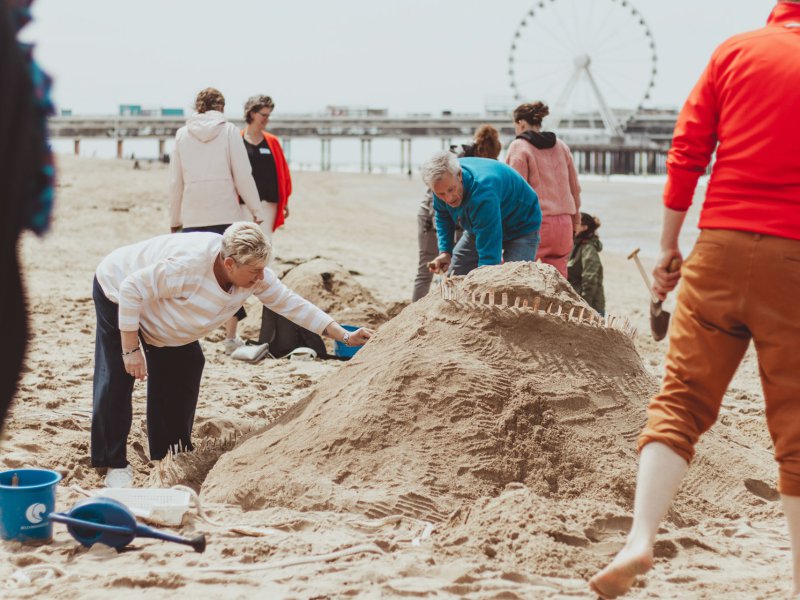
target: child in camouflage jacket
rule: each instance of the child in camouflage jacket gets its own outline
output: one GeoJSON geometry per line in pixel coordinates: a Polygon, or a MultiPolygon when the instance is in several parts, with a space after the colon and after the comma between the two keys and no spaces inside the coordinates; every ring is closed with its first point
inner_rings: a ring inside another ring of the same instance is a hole
{"type": "Polygon", "coordinates": [[[579,233],[575,236],[574,245],[568,263],[568,281],[590,306],[601,314],[605,316],[605,302],[603,282],[603,268],[599,254],[602,250],[602,244],[596,232],[600,225],[600,220],[596,217],[582,212],[579,233]]]}

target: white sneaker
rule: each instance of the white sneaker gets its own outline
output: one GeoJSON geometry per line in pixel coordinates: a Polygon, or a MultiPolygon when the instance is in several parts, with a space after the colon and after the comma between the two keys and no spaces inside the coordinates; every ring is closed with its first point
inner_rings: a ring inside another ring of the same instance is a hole
{"type": "Polygon", "coordinates": [[[227,355],[231,355],[236,349],[244,345],[245,343],[241,338],[236,337],[224,340],[224,350],[227,355]]]}
{"type": "Polygon", "coordinates": [[[108,468],[105,480],[105,486],[111,488],[122,488],[131,486],[133,478],[132,468],[130,464],[123,468],[108,468]]]}

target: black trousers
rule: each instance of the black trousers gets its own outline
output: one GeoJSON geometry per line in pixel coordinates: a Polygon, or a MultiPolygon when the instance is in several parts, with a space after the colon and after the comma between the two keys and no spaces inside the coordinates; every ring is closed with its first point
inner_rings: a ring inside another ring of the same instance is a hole
{"type": "MultiPolygon", "coordinates": [[[[127,439],[132,421],[132,393],[135,379],[125,371],[118,321],[118,305],[107,299],[95,277],[93,288],[93,296],[97,318],[91,440],[91,460],[94,467],[124,468],[128,463],[126,456],[127,439]]],[[[191,434],[205,360],[198,341],[178,347],[155,347],[142,342],[148,367],[147,390],[147,429],[150,459],[159,461],[172,449],[192,450],[191,434]]]]}

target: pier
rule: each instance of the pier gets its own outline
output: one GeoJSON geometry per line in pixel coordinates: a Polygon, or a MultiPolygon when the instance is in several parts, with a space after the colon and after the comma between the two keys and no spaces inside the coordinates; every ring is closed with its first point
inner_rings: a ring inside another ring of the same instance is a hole
{"type": "MultiPolygon", "coordinates": [[[[363,172],[372,172],[372,140],[377,139],[395,139],[399,141],[398,163],[402,172],[412,172],[412,142],[418,138],[440,139],[442,148],[448,148],[452,141],[471,137],[479,125],[487,123],[498,129],[505,145],[514,138],[513,124],[509,115],[457,115],[436,117],[427,115],[397,117],[381,116],[280,115],[270,120],[269,131],[281,139],[286,153],[290,156],[292,138],[314,138],[320,140],[320,170],[331,170],[332,139],[360,139],[361,158],[360,167],[363,172]]],[[[600,174],[661,174],[665,172],[666,156],[677,115],[676,111],[653,111],[635,118],[626,125],[624,137],[610,138],[604,134],[602,120],[597,114],[570,120],[571,129],[556,129],[558,135],[570,145],[578,172],[600,174]]],[[[185,118],[166,116],[60,116],[49,119],[50,137],[72,139],[74,153],[79,154],[81,139],[115,139],[117,158],[123,158],[125,139],[153,139],[158,145],[158,156],[163,156],[166,140],[173,138],[179,128],[185,124],[185,118]]],[[[244,127],[243,120],[229,119],[237,127],[244,127]]]]}

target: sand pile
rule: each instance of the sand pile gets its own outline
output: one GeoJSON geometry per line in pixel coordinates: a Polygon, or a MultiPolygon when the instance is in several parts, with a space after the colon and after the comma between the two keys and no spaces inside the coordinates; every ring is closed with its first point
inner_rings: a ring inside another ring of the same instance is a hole
{"type": "MultiPolygon", "coordinates": [[[[542,502],[570,500],[629,508],[632,500],[636,468],[635,441],[644,421],[646,403],[657,384],[645,370],[624,325],[607,327],[581,300],[554,271],[529,263],[515,263],[480,269],[453,283],[450,291],[432,293],[385,325],[353,361],[323,381],[305,398],[265,430],[222,457],[203,484],[206,499],[238,504],[247,510],[279,505],[301,510],[346,510],[376,517],[399,513],[439,523],[455,510],[472,505],[478,498],[498,495],[509,483],[522,482],[542,502]]],[[[741,436],[723,426],[707,436],[700,457],[670,518],[677,523],[691,522],[697,511],[729,514],[752,495],[743,481],[772,467],[766,451],[747,451],[741,436]],[[720,442],[720,437],[733,437],[737,443],[720,442]]]]}
{"type": "Polygon", "coordinates": [[[388,320],[387,307],[354,278],[354,274],[335,261],[321,258],[317,258],[296,266],[282,276],[283,283],[298,294],[307,299],[335,318],[340,323],[362,326],[377,327],[388,320]]]}

